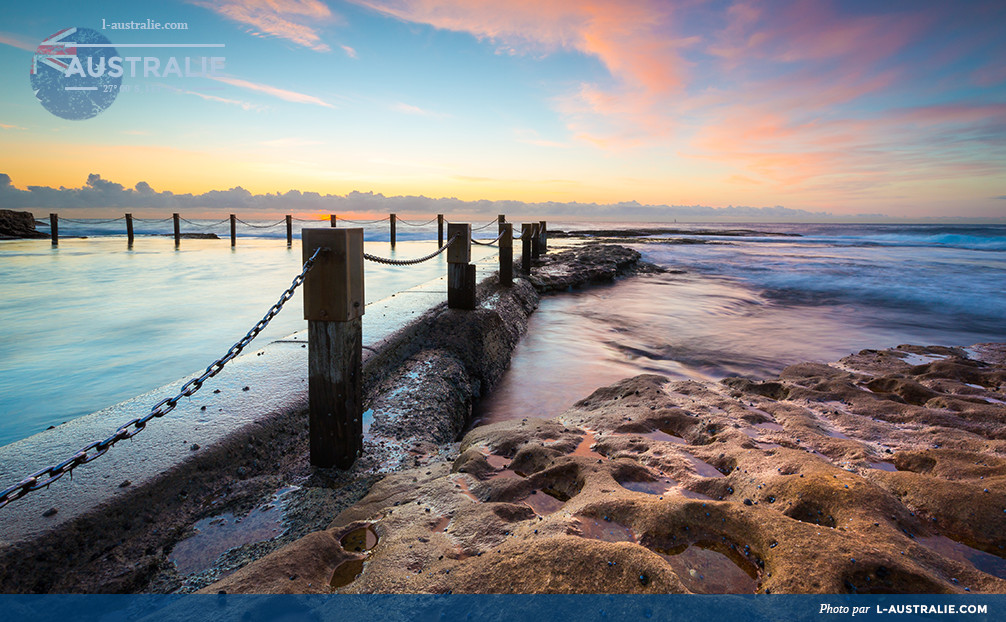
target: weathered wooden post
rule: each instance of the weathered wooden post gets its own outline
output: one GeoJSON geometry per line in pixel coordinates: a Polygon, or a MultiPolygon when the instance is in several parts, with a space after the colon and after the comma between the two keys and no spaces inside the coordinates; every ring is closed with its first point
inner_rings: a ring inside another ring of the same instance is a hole
{"type": "Polygon", "coordinates": [[[500,223],[501,230],[498,244],[499,250],[499,281],[501,285],[506,286],[512,285],[513,271],[513,225],[510,223],[500,223]]]}
{"type": "Polygon", "coordinates": [[[364,284],[363,228],[319,228],[302,230],[303,257],[306,262],[319,247],[330,249],[320,253],[313,267],[304,280],[304,317],[308,321],[309,439],[311,464],[318,467],[348,469],[360,454],[363,446],[362,407],[362,318],[365,309],[364,284]]]}
{"type": "Polygon", "coordinates": [[[292,247],[292,215],[285,215],[286,227],[286,231],[287,243],[288,247],[292,247]]]}
{"type": "Polygon", "coordinates": [[[58,215],[55,213],[50,213],[49,217],[50,221],[51,239],[51,244],[54,246],[58,246],[58,215]]]}
{"type": "Polygon", "coordinates": [[[230,242],[232,247],[236,246],[236,214],[229,214],[230,236],[230,242]]]}
{"type": "Polygon", "coordinates": [[[130,249],[133,245],[134,241],[134,237],[133,218],[131,213],[127,213],[125,214],[127,233],[127,245],[130,249]]]}
{"type": "Polygon", "coordinates": [[[337,225],[337,215],[333,214],[331,215],[330,216],[330,226],[334,229],[337,225]]]}
{"type": "Polygon", "coordinates": [[[547,253],[547,224],[545,220],[539,222],[539,247],[541,253],[547,253]]]}
{"type": "Polygon", "coordinates": [[[172,217],[173,221],[173,226],[175,246],[178,247],[180,244],[180,227],[179,218],[180,218],[178,213],[173,213],[172,217]]]}
{"type": "Polygon", "coordinates": [[[444,243],[444,218],[443,214],[437,214],[438,238],[438,248],[443,247],[444,243]]]}
{"type": "Polygon", "coordinates": [[[448,308],[472,310],[476,305],[476,267],[471,262],[471,225],[467,223],[448,223],[448,238],[455,238],[447,250],[448,308]]]}
{"type": "Polygon", "coordinates": [[[536,222],[537,223],[531,223],[532,227],[531,240],[531,256],[534,261],[540,258],[541,250],[540,242],[541,240],[539,230],[540,232],[540,224],[536,222]]]}
{"type": "Polygon", "coordinates": [[[390,244],[392,249],[396,246],[396,214],[392,213],[390,215],[390,244]]]}
{"type": "Polygon", "coordinates": [[[498,233],[502,232],[503,228],[504,223],[505,224],[506,220],[505,215],[501,214],[497,216],[498,228],[498,233]]]}
{"type": "Polygon", "coordinates": [[[522,243],[522,272],[526,274],[531,274],[532,237],[534,228],[533,223],[522,223],[521,229],[522,229],[521,239],[522,243]]]}

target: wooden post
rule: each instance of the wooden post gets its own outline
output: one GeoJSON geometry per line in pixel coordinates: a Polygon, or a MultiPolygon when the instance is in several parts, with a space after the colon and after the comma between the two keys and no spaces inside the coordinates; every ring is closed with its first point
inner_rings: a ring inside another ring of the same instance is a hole
{"type": "Polygon", "coordinates": [[[501,231],[501,236],[498,243],[499,251],[499,281],[501,285],[506,286],[512,285],[513,271],[513,225],[510,223],[500,223],[501,231]]]}
{"type": "Polygon", "coordinates": [[[522,272],[526,274],[531,274],[532,237],[534,228],[533,223],[522,223],[522,233],[521,237],[522,243],[522,272]]]}
{"type": "Polygon", "coordinates": [[[448,239],[456,237],[447,251],[448,308],[472,310],[476,305],[476,274],[475,265],[471,263],[471,225],[467,223],[448,223],[448,239]]]}
{"type": "Polygon", "coordinates": [[[390,244],[392,249],[396,246],[396,214],[391,213],[389,218],[390,222],[390,244]]]}
{"type": "Polygon", "coordinates": [[[51,244],[54,246],[58,246],[58,215],[55,213],[50,213],[49,218],[50,218],[51,240],[51,244]]]}
{"type": "Polygon", "coordinates": [[[234,247],[236,246],[236,214],[229,214],[230,234],[230,238],[231,246],[234,247]]]}
{"type": "Polygon", "coordinates": [[[547,253],[547,224],[545,220],[539,222],[539,245],[541,254],[547,253]]]}
{"type": "Polygon", "coordinates": [[[505,215],[501,214],[497,216],[498,228],[498,233],[502,232],[504,224],[505,224],[506,220],[505,215]]]}
{"type": "Polygon", "coordinates": [[[533,260],[539,259],[541,253],[540,238],[540,223],[531,223],[532,228],[531,239],[531,256],[533,260]]]}
{"type": "Polygon", "coordinates": [[[288,247],[292,247],[292,237],[293,239],[292,230],[292,215],[285,215],[286,227],[287,243],[288,247]]]}
{"type": "Polygon", "coordinates": [[[320,254],[304,281],[304,316],[308,323],[309,439],[311,464],[315,467],[348,469],[360,454],[363,446],[362,337],[362,318],[365,309],[364,288],[363,228],[331,228],[302,229],[303,258],[306,262],[320,246],[329,249],[320,254]]]}
{"type": "Polygon", "coordinates": [[[179,218],[180,218],[178,213],[173,213],[172,215],[175,246],[178,247],[180,244],[180,227],[179,218]]]}
{"type": "Polygon", "coordinates": [[[330,216],[330,226],[334,229],[337,225],[337,215],[333,214],[331,215],[330,216]]]}
{"type": "Polygon", "coordinates": [[[437,214],[438,238],[438,248],[443,247],[444,243],[444,218],[443,214],[437,214]]]}
{"type": "Polygon", "coordinates": [[[134,241],[134,237],[133,218],[131,213],[127,213],[125,214],[127,233],[127,243],[128,247],[132,248],[134,241]]]}

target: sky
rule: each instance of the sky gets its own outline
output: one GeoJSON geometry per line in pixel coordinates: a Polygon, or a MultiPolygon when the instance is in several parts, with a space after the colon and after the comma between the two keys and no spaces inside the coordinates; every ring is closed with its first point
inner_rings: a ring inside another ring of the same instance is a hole
{"type": "Polygon", "coordinates": [[[1006,219],[1006,10],[1002,0],[949,2],[906,1],[526,0],[187,0],[142,3],[114,1],[94,2],[3,3],[0,16],[0,207],[83,209],[96,216],[116,215],[125,207],[160,209],[181,204],[193,216],[246,207],[283,214],[279,202],[296,194],[303,213],[333,208],[318,197],[340,198],[339,209],[353,213],[431,210],[442,200],[459,199],[459,205],[559,206],[570,215],[626,215],[651,221],[673,213],[662,206],[765,207],[766,218],[797,219],[824,212],[838,219],[877,213],[895,218],[1006,219]],[[213,48],[117,48],[121,56],[189,57],[222,56],[222,70],[213,76],[126,76],[112,105],[93,118],[67,121],[48,112],[35,98],[28,74],[40,41],[70,26],[97,30],[114,44],[215,44],[213,48]],[[186,25],[184,30],[123,30],[112,25],[148,21],[186,25]]]}

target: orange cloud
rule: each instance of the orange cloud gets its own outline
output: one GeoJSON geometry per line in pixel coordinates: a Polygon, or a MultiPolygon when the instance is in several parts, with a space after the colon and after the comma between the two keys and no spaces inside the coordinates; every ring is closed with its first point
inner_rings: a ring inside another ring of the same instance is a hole
{"type": "Polygon", "coordinates": [[[334,21],[334,17],[329,8],[318,0],[188,0],[193,4],[213,11],[231,20],[249,26],[251,34],[258,36],[275,36],[316,51],[327,52],[331,50],[330,46],[322,41],[316,28],[318,24],[334,21]]]}

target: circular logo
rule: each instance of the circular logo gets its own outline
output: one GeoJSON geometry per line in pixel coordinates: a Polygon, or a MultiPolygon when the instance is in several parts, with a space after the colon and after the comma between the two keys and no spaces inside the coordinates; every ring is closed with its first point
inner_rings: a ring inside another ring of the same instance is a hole
{"type": "Polygon", "coordinates": [[[45,109],[55,115],[67,120],[81,120],[91,118],[99,114],[111,105],[117,97],[122,80],[122,61],[108,39],[95,30],[80,27],[61,30],[42,41],[34,53],[30,75],[31,85],[36,97],[45,109]]]}

